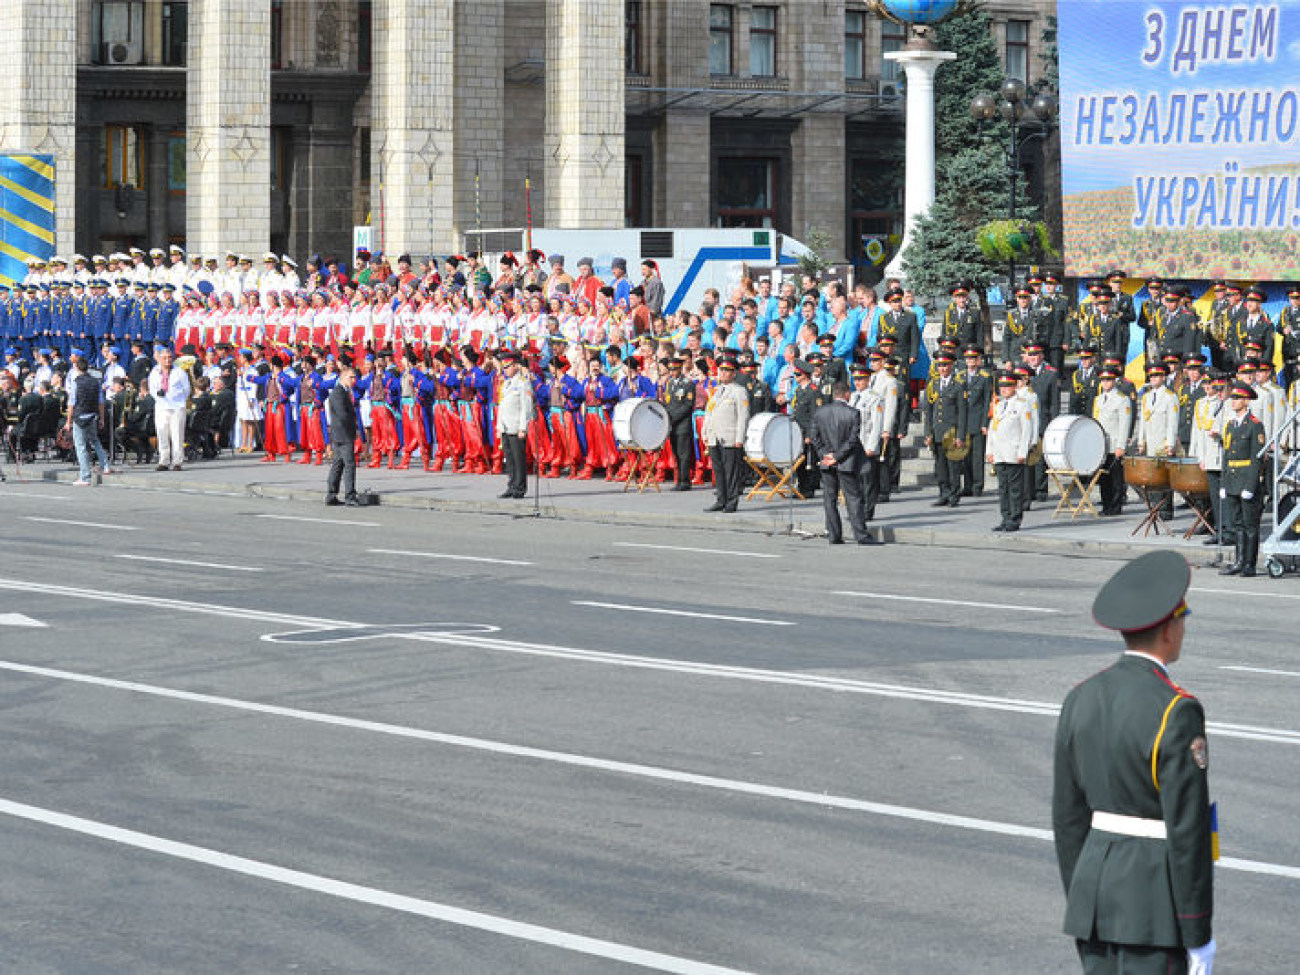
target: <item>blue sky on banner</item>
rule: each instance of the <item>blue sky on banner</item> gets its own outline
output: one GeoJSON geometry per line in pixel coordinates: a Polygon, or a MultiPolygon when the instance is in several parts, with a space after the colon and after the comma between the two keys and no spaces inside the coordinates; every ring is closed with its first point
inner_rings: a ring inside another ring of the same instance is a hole
{"type": "Polygon", "coordinates": [[[1064,194],[1134,185],[1136,176],[1222,173],[1269,164],[1300,164],[1300,0],[1219,4],[1137,0],[1061,0],[1058,4],[1064,194]]]}

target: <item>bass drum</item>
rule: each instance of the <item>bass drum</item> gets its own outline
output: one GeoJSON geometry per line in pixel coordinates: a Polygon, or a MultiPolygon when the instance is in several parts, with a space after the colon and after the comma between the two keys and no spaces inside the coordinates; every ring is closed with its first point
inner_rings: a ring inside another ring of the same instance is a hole
{"type": "Polygon", "coordinates": [[[1107,452],[1107,438],[1103,427],[1095,420],[1087,416],[1066,415],[1052,420],[1042,436],[1043,453],[1049,467],[1058,470],[1072,470],[1083,476],[1090,476],[1104,463],[1107,452]]]}
{"type": "Polygon", "coordinates": [[[1207,473],[1201,469],[1197,460],[1193,458],[1172,458],[1166,460],[1170,488],[1184,497],[1203,499],[1208,498],[1210,491],[1207,473]]]}
{"type": "Polygon", "coordinates": [[[621,446],[644,451],[654,451],[660,449],[666,441],[670,428],[670,423],[666,408],[656,400],[645,396],[622,401],[614,407],[612,422],[612,428],[615,439],[621,446]]]}
{"type": "Polygon", "coordinates": [[[744,443],[744,451],[748,458],[780,466],[792,464],[802,454],[803,438],[797,424],[786,414],[765,412],[753,416],[749,422],[744,443]]]}

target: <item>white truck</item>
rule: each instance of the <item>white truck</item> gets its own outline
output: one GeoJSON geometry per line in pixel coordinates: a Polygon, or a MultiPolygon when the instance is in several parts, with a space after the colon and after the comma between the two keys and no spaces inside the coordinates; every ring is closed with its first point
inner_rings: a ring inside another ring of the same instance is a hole
{"type": "Polygon", "coordinates": [[[782,274],[797,274],[797,258],[810,252],[799,241],[767,228],[639,228],[610,230],[534,228],[531,233],[531,246],[525,229],[513,228],[466,232],[463,251],[481,251],[488,269],[495,274],[500,256],[510,250],[522,261],[529,246],[548,254],[563,254],[567,272],[576,275],[576,263],[583,257],[593,258],[593,272],[607,282],[614,257],[626,259],[629,279],[635,284],[640,282],[639,264],[644,257],[656,261],[665,287],[664,316],[683,308],[697,310],[706,288],[716,288],[725,302],[745,274],[772,273],[774,290],[782,274]]]}

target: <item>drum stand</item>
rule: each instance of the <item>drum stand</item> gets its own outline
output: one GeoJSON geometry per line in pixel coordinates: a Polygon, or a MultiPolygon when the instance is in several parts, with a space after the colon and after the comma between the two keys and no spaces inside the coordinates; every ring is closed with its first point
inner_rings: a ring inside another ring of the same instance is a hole
{"type": "Polygon", "coordinates": [[[1100,516],[1091,499],[1091,492],[1098,482],[1104,468],[1099,467],[1085,484],[1080,473],[1076,470],[1047,468],[1047,473],[1055,484],[1060,494],[1060,499],[1052,516],[1053,520],[1067,511],[1072,521],[1086,510],[1095,518],[1100,516]],[[1077,504],[1072,501],[1077,492],[1077,504]]]}
{"type": "Polygon", "coordinates": [[[1138,492],[1147,508],[1147,513],[1129,535],[1136,535],[1140,529],[1145,537],[1153,532],[1157,535],[1169,531],[1160,524],[1161,510],[1170,491],[1167,487],[1157,488],[1155,501],[1153,498],[1153,491],[1146,486],[1132,485],[1138,492]]]}
{"type": "Polygon", "coordinates": [[[1177,492],[1188,505],[1193,514],[1193,522],[1183,535],[1184,540],[1191,540],[1202,527],[1206,533],[1212,535],[1216,534],[1216,529],[1210,524],[1205,516],[1205,510],[1209,510],[1210,501],[1208,495],[1185,494],[1181,492],[1177,492]],[[1203,503],[1207,506],[1204,510],[1198,502],[1203,503]]]}
{"type": "Polygon", "coordinates": [[[635,485],[638,494],[642,493],[652,484],[657,493],[662,491],[651,458],[659,453],[659,450],[647,451],[636,448],[626,447],[628,454],[635,458],[637,474],[633,477],[629,476],[624,483],[624,494],[635,485]]]}
{"type": "Polygon", "coordinates": [[[746,496],[745,501],[757,499],[770,501],[777,497],[792,499],[796,497],[800,500],[805,500],[792,479],[802,465],[804,457],[800,456],[789,467],[782,467],[765,460],[755,461],[748,456],[744,459],[758,477],[758,481],[752,486],[746,496]]]}

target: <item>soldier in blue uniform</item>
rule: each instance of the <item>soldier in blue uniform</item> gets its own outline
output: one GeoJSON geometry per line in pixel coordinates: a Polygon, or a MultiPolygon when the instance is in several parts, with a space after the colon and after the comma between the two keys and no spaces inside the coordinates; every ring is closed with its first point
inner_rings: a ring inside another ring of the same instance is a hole
{"type": "Polygon", "coordinates": [[[147,342],[154,342],[163,341],[164,337],[157,335],[157,328],[160,304],[158,296],[160,287],[154,283],[149,283],[146,287],[146,296],[142,304],[137,308],[137,316],[140,320],[141,338],[147,342]]]}
{"type": "Polygon", "coordinates": [[[157,340],[170,342],[174,341],[176,321],[180,310],[180,305],[175,299],[175,286],[171,283],[166,283],[161,286],[155,329],[155,336],[157,340]]]}
{"type": "Polygon", "coordinates": [[[112,314],[112,300],[107,293],[107,281],[101,278],[96,278],[91,281],[91,293],[87,303],[88,330],[97,348],[101,348],[106,344],[111,344],[112,314]]]}
{"type": "Polygon", "coordinates": [[[10,312],[11,302],[11,292],[8,286],[0,282],[0,344],[7,348],[14,347],[17,337],[12,327],[13,317],[10,312]]]}
{"type": "Polygon", "coordinates": [[[1209,974],[1216,948],[1212,935],[1214,848],[1207,776],[1208,756],[1204,711],[1199,701],[1172,681],[1168,668],[1180,658],[1188,612],[1184,599],[1192,573],[1183,555],[1165,549],[1138,557],[1110,578],[1092,605],[1096,623],[1122,633],[1127,650],[1114,665],[1076,686],[1064,701],[1055,737],[1053,823],[1057,858],[1067,898],[1064,931],[1075,938],[1084,971],[1090,975],[1209,974]]]}

